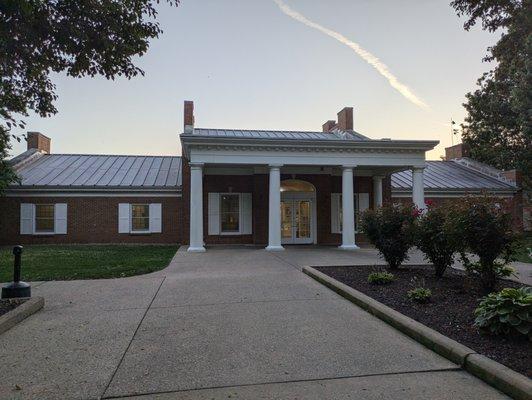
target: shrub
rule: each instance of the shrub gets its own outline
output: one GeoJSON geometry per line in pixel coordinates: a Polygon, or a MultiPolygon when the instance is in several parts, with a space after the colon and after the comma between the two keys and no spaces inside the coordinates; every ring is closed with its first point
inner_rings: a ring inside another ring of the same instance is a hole
{"type": "Polygon", "coordinates": [[[407,293],[407,297],[411,300],[415,302],[421,303],[425,303],[429,301],[432,295],[432,293],[430,289],[422,287],[418,287],[408,291],[407,293]]]}
{"type": "Polygon", "coordinates": [[[415,242],[417,246],[424,254],[425,259],[429,260],[433,264],[435,271],[435,276],[439,278],[442,277],[446,269],[452,265],[454,260],[454,255],[459,249],[458,233],[452,221],[449,217],[450,211],[449,207],[442,206],[438,207],[429,206],[425,214],[421,215],[416,225],[415,242]]]}
{"type": "Polygon", "coordinates": [[[507,335],[512,333],[527,336],[532,339],[532,287],[522,287],[517,289],[511,288],[506,288],[496,293],[492,293],[482,299],[478,308],[474,311],[475,319],[475,325],[485,332],[496,335],[507,335]]]}
{"type": "Polygon", "coordinates": [[[486,291],[492,291],[499,277],[509,276],[512,270],[504,266],[512,259],[513,247],[515,236],[511,230],[512,219],[510,214],[498,204],[496,199],[485,196],[480,198],[467,198],[455,205],[451,214],[452,222],[459,233],[460,245],[460,254],[467,272],[478,276],[482,285],[486,291]],[[474,259],[470,258],[469,253],[473,255],[474,259]]]}
{"type": "Polygon", "coordinates": [[[411,206],[397,205],[393,205],[380,208],[376,210],[367,210],[362,216],[361,227],[371,243],[376,247],[391,269],[397,269],[404,261],[408,259],[408,251],[413,244],[414,222],[418,214],[417,210],[411,206]]]}
{"type": "Polygon", "coordinates": [[[389,283],[393,281],[395,277],[394,276],[394,275],[388,272],[373,272],[368,275],[368,283],[373,284],[380,285],[389,283]]]}

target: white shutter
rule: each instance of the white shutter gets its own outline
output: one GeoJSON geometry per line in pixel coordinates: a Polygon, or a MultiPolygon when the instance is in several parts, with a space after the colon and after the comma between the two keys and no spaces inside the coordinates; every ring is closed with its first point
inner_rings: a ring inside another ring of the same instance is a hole
{"type": "Polygon", "coordinates": [[[34,216],[35,208],[34,204],[24,203],[20,203],[20,234],[34,234],[34,216]]]}
{"type": "Polygon", "coordinates": [[[54,230],[55,234],[67,234],[67,204],[63,203],[57,203],[54,207],[54,212],[55,226],[54,230]]]}
{"type": "Polygon", "coordinates": [[[118,206],[118,232],[121,233],[130,233],[130,204],[128,203],[119,203],[118,206]]]}
{"type": "Polygon", "coordinates": [[[252,234],[252,193],[241,193],[241,201],[240,205],[241,209],[241,234],[252,234]]]}
{"type": "Polygon", "coordinates": [[[340,226],[339,222],[340,214],[340,193],[331,193],[331,232],[334,233],[340,233],[340,226]]]}
{"type": "Polygon", "coordinates": [[[151,203],[149,206],[149,228],[151,233],[162,233],[162,220],[161,216],[162,212],[162,207],[161,203],[151,203]]]}
{"type": "Polygon", "coordinates": [[[220,235],[220,193],[208,193],[208,235],[220,235]]]}
{"type": "Polygon", "coordinates": [[[369,193],[358,193],[358,212],[361,213],[365,211],[369,208],[369,193]]]}

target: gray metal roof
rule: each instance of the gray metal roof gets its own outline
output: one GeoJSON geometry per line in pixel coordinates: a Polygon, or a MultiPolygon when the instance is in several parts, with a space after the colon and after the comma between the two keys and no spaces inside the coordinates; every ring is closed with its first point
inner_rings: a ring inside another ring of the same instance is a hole
{"type": "Polygon", "coordinates": [[[217,137],[234,138],[261,139],[275,139],[298,140],[329,140],[333,141],[342,140],[352,140],[361,141],[370,140],[370,139],[354,131],[345,131],[335,130],[330,132],[296,131],[276,131],[254,130],[217,129],[194,128],[194,133],[189,136],[217,137]]]}
{"type": "Polygon", "coordinates": [[[26,187],[70,187],[77,188],[138,188],[142,189],[159,188],[176,188],[181,186],[181,157],[163,156],[96,155],[62,154],[44,154],[35,161],[20,167],[17,172],[22,181],[21,186],[26,187]]]}
{"type": "MultiPolygon", "coordinates": [[[[423,174],[424,178],[424,186],[425,190],[486,190],[511,190],[516,188],[512,185],[504,181],[464,166],[454,161],[427,161],[423,174]]],[[[412,172],[408,170],[392,174],[391,178],[392,190],[412,190],[412,172]]]]}

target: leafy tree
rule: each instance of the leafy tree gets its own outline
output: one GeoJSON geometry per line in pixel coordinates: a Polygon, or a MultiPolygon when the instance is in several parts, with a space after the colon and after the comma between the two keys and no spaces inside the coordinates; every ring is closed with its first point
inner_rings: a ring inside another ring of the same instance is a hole
{"type": "MultiPolygon", "coordinates": [[[[100,75],[112,80],[119,75],[130,79],[144,72],[133,63],[133,57],[145,54],[149,46],[149,40],[157,37],[163,32],[156,20],[158,0],[130,0],[126,1],[112,0],[1,0],[0,5],[0,192],[17,178],[5,160],[8,155],[11,138],[21,140],[10,132],[16,126],[24,129],[22,118],[32,111],[43,117],[57,113],[54,103],[57,97],[50,74],[63,72],[72,77],[94,76],[100,75]]],[[[180,0],[162,0],[176,7],[180,0]]]]}
{"type": "Polygon", "coordinates": [[[462,140],[470,147],[472,157],[501,169],[516,168],[522,170],[525,189],[530,189],[530,172],[532,168],[532,0],[455,0],[450,3],[458,14],[468,16],[463,28],[468,30],[481,20],[482,28],[491,32],[502,30],[502,36],[494,46],[489,48],[485,61],[497,61],[496,67],[482,76],[478,81],[478,88],[473,92],[466,95],[467,101],[464,105],[468,113],[462,128],[462,140]]]}

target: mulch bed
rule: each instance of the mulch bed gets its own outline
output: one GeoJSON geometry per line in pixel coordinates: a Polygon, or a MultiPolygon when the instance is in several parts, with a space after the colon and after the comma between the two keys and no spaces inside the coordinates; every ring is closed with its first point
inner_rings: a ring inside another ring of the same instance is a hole
{"type": "Polygon", "coordinates": [[[0,316],[1,316],[12,310],[25,302],[28,299],[0,299],[0,316]]]}
{"type": "MultiPolygon", "coordinates": [[[[494,360],[501,363],[514,370],[532,378],[532,345],[528,340],[514,337],[510,338],[483,335],[473,326],[474,318],[473,313],[483,295],[476,282],[471,281],[463,272],[452,270],[446,271],[445,276],[438,281],[434,276],[432,266],[408,266],[392,272],[396,279],[391,283],[384,285],[370,285],[367,281],[368,273],[385,269],[373,266],[339,267],[331,266],[329,267],[316,267],[316,269],[425,325],[494,360]],[[420,286],[429,288],[432,292],[431,302],[424,304],[414,303],[406,297],[407,291],[420,286]]],[[[500,280],[497,290],[507,287],[520,287],[517,283],[500,280]]]]}

